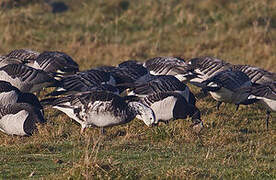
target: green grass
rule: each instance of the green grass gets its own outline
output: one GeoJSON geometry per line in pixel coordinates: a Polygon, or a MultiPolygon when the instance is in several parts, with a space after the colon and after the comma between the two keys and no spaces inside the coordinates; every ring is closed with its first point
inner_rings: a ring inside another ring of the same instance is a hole
{"type": "MultiPolygon", "coordinates": [[[[80,135],[80,126],[75,123],[63,114],[55,110],[47,110],[45,116],[48,120],[47,124],[39,127],[39,132],[31,137],[13,137],[0,133],[0,179],[40,178],[47,179],[167,179],[276,179],[276,166],[275,157],[276,151],[275,112],[267,131],[265,127],[265,112],[257,105],[242,107],[236,113],[233,105],[222,105],[219,111],[214,108],[215,102],[209,97],[198,100],[197,105],[202,112],[202,118],[205,124],[205,129],[199,134],[192,133],[189,120],[178,120],[171,123],[154,128],[147,128],[142,122],[135,120],[127,125],[116,127],[108,128],[106,136],[101,136],[98,129],[94,128],[88,129],[85,135],[80,135]]],[[[126,59],[136,59],[142,61],[155,56],[180,56],[186,59],[198,56],[210,55],[221,58],[232,63],[248,64],[258,66],[276,73],[276,2],[268,0],[264,1],[234,0],[160,1],[147,0],[135,1],[94,1],[84,0],[76,1],[70,0],[64,1],[70,7],[67,12],[60,14],[52,14],[49,6],[41,1],[35,0],[9,4],[13,0],[4,0],[0,6],[0,54],[5,54],[16,48],[30,48],[38,51],[51,50],[64,51],[74,58],[79,64],[82,70],[99,65],[114,65],[126,59]]],[[[198,89],[192,86],[192,91],[198,93],[198,89]]]]}

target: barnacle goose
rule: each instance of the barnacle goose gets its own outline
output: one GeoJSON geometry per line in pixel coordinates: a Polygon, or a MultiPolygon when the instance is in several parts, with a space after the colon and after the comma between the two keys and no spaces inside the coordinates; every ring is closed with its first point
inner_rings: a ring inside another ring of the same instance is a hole
{"type": "Polygon", "coordinates": [[[36,126],[37,123],[45,123],[46,121],[40,112],[39,109],[35,108],[35,107],[25,103],[16,103],[14,104],[9,104],[1,106],[0,107],[0,131],[10,135],[29,136],[33,134],[33,132],[37,129],[36,126]]]}
{"type": "Polygon", "coordinates": [[[47,87],[56,83],[56,80],[49,74],[41,70],[38,70],[23,64],[9,64],[5,66],[0,68],[0,80],[6,81],[11,83],[13,86],[17,87],[20,91],[25,92],[35,92],[40,90],[44,87],[47,87]]]}
{"type": "Polygon", "coordinates": [[[9,104],[22,103],[27,103],[41,110],[43,109],[38,99],[34,94],[30,93],[26,93],[22,92],[17,88],[13,86],[8,82],[4,81],[0,81],[0,105],[4,106],[5,105],[9,104]]]}
{"type": "Polygon", "coordinates": [[[232,103],[236,105],[238,110],[239,104],[249,104],[255,102],[255,101],[251,102],[247,99],[249,95],[249,93],[245,90],[241,90],[244,88],[250,87],[252,84],[248,76],[244,73],[240,71],[234,70],[232,70],[228,69],[230,70],[221,71],[217,73],[213,76],[206,80],[202,82],[202,87],[204,91],[209,91],[212,97],[217,101],[218,101],[217,108],[218,109],[222,102],[231,103],[232,103]]]}
{"type": "Polygon", "coordinates": [[[139,98],[140,102],[150,107],[151,107],[154,112],[156,120],[154,124],[158,124],[158,122],[165,122],[165,123],[171,120],[180,119],[186,119],[188,116],[192,118],[193,126],[197,128],[198,126],[200,129],[204,126],[200,118],[200,112],[196,106],[187,102],[187,101],[183,96],[178,93],[174,92],[157,92],[159,93],[152,94],[145,97],[139,98]]]}
{"type": "Polygon", "coordinates": [[[153,94],[161,92],[174,92],[178,93],[184,97],[185,97],[188,102],[194,105],[195,105],[196,101],[195,97],[188,87],[184,83],[180,82],[177,78],[171,75],[158,75],[154,76],[150,76],[152,77],[146,81],[138,81],[129,84],[128,95],[133,95],[141,97],[144,97],[153,94]]]}
{"type": "Polygon", "coordinates": [[[201,57],[190,59],[188,63],[197,74],[198,78],[195,78],[190,81],[190,83],[200,87],[201,86],[201,82],[208,79],[209,78],[219,72],[222,71],[229,69],[231,66],[231,64],[219,59],[213,57],[209,57],[208,56],[204,57],[201,57]]]}
{"type": "Polygon", "coordinates": [[[73,74],[79,71],[79,68],[77,63],[68,55],[62,52],[56,51],[44,51],[33,61],[29,63],[27,63],[27,65],[37,69],[40,69],[47,72],[58,73],[62,76],[64,74],[73,74]]]}
{"type": "Polygon", "coordinates": [[[266,115],[267,113],[266,124],[267,129],[268,127],[269,120],[270,114],[271,112],[275,112],[276,110],[276,81],[272,82],[268,82],[263,84],[253,84],[251,88],[250,86],[250,93],[251,95],[247,98],[252,99],[256,99],[260,100],[258,102],[262,104],[267,110],[266,115]]]}
{"type": "Polygon", "coordinates": [[[144,121],[147,126],[151,126],[155,122],[155,118],[154,113],[151,108],[141,103],[137,102],[127,102],[121,97],[115,94],[109,92],[103,91],[91,91],[87,92],[83,92],[72,95],[67,96],[58,98],[51,98],[42,100],[42,105],[50,105],[55,108],[63,112],[76,121],[81,125],[81,134],[85,129],[87,127],[92,127],[90,126],[100,127],[103,133],[103,128],[127,123],[133,120],[135,117],[144,121]]]}
{"type": "Polygon", "coordinates": [[[76,73],[77,74],[69,75],[64,77],[60,80],[56,84],[57,89],[48,95],[57,96],[55,95],[68,94],[72,94],[72,93],[88,91],[93,89],[104,90],[109,90],[114,92],[116,91],[115,87],[112,87],[112,85],[115,85],[115,80],[111,74],[112,73],[102,71],[95,69],[85,71],[76,73]],[[108,84],[111,86],[105,85],[103,84],[108,84]]]}
{"type": "Polygon", "coordinates": [[[180,81],[185,82],[189,81],[192,79],[197,77],[197,73],[194,72],[191,66],[184,61],[185,60],[178,57],[156,57],[146,61],[143,65],[149,70],[151,74],[156,75],[172,75],[179,79],[180,81]]]}
{"type": "Polygon", "coordinates": [[[276,80],[276,73],[273,73],[257,67],[246,65],[232,65],[233,69],[239,70],[243,72],[248,75],[248,76],[251,80],[251,82],[260,84],[264,84],[268,82],[275,82],[276,80]]]}

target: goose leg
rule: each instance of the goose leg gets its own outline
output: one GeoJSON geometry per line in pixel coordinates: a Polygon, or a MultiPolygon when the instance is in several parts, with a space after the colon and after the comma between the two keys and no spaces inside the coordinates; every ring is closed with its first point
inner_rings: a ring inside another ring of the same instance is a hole
{"type": "Polygon", "coordinates": [[[268,130],[269,121],[270,113],[271,113],[268,109],[266,112],[267,117],[266,118],[266,127],[268,130]]]}
{"type": "Polygon", "coordinates": [[[222,103],[222,102],[219,101],[216,106],[217,110],[219,110],[219,108],[222,103]]]}
{"type": "Polygon", "coordinates": [[[85,127],[82,127],[80,133],[81,134],[83,134],[85,131],[85,127]]]}
{"type": "Polygon", "coordinates": [[[100,129],[101,134],[104,135],[106,132],[104,128],[102,126],[100,129]]]}
{"type": "Polygon", "coordinates": [[[236,104],[236,110],[237,112],[239,108],[239,104],[236,104]]]}

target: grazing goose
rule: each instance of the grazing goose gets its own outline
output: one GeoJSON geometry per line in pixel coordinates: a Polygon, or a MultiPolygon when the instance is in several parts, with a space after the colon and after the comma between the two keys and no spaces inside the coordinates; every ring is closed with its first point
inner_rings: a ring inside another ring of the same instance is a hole
{"type": "Polygon", "coordinates": [[[209,78],[219,72],[222,71],[229,69],[231,66],[232,65],[222,60],[212,57],[201,57],[197,58],[194,58],[190,60],[189,60],[188,64],[191,65],[191,66],[197,74],[199,78],[195,78],[190,81],[190,83],[200,87],[201,86],[201,82],[208,79],[209,78]]]}
{"type": "Polygon", "coordinates": [[[106,72],[94,69],[90,70],[76,73],[77,74],[69,75],[64,77],[56,84],[57,88],[55,91],[47,95],[57,96],[55,95],[68,94],[72,94],[72,93],[88,91],[94,88],[95,90],[95,88],[100,90],[100,89],[104,90],[109,88],[112,92],[115,89],[110,86],[107,86],[99,87],[104,84],[115,85],[115,80],[111,74],[111,73],[106,72]]]}
{"type": "Polygon", "coordinates": [[[171,75],[155,75],[157,76],[153,76],[145,82],[143,82],[137,81],[127,86],[131,87],[129,89],[128,95],[133,95],[141,97],[144,97],[153,94],[161,92],[174,92],[178,93],[184,97],[185,97],[188,102],[194,105],[195,105],[196,101],[195,97],[193,94],[185,84],[181,82],[175,77],[171,75]]]}
{"type": "Polygon", "coordinates": [[[262,104],[267,110],[266,115],[267,113],[266,123],[266,127],[268,128],[270,113],[272,112],[276,112],[276,82],[268,82],[270,83],[260,84],[253,84],[251,88],[250,86],[250,94],[249,99],[259,99],[259,101],[258,102],[262,104]]]}
{"type": "Polygon", "coordinates": [[[30,93],[24,93],[22,92],[17,88],[13,86],[8,82],[4,81],[0,81],[0,105],[4,106],[5,105],[9,104],[22,103],[27,103],[41,110],[43,109],[38,99],[34,94],[30,93]]]}
{"type": "Polygon", "coordinates": [[[158,122],[165,122],[165,123],[171,120],[180,119],[186,119],[188,116],[192,118],[193,126],[199,126],[201,130],[203,126],[203,124],[200,118],[200,112],[196,106],[192,104],[188,103],[184,97],[178,93],[172,92],[160,92],[158,93],[152,94],[142,98],[140,98],[140,102],[150,107],[151,107],[154,112],[156,120],[155,124],[158,124],[158,122]]]}
{"type": "Polygon", "coordinates": [[[222,102],[231,103],[236,104],[238,110],[239,104],[247,104],[254,103],[247,100],[249,93],[245,91],[247,90],[241,90],[244,88],[250,87],[252,83],[251,82],[248,76],[244,73],[240,71],[232,70],[227,70],[219,72],[218,73],[206,80],[202,82],[202,87],[204,91],[209,91],[212,97],[217,101],[218,101],[217,108],[218,109],[222,102]]]}
{"type": "Polygon", "coordinates": [[[46,72],[57,73],[58,73],[62,76],[63,74],[67,75],[69,74],[73,74],[79,71],[79,68],[77,63],[68,55],[62,52],[54,51],[44,51],[43,53],[39,54],[39,55],[35,60],[28,63],[27,64],[27,65],[36,69],[40,69],[46,72]]]}
{"type": "Polygon", "coordinates": [[[172,75],[174,76],[182,82],[190,81],[192,79],[197,77],[197,75],[193,70],[190,65],[185,62],[184,59],[182,59],[178,57],[156,57],[146,61],[143,65],[149,70],[151,74],[156,75],[172,75]]]}
{"type": "Polygon", "coordinates": [[[133,120],[135,117],[144,121],[144,123],[148,126],[152,125],[155,121],[155,117],[152,109],[141,103],[137,102],[127,102],[121,97],[112,93],[104,91],[92,91],[86,92],[79,93],[72,95],[59,98],[52,98],[43,100],[42,104],[46,105],[50,105],[55,108],[63,112],[76,121],[81,125],[81,133],[86,129],[84,128],[93,126],[100,127],[103,133],[103,128],[118,125],[127,123],[133,120]]]}
{"type": "Polygon", "coordinates": [[[56,83],[56,80],[47,73],[41,70],[38,70],[28,66],[21,64],[9,64],[5,66],[0,68],[0,80],[6,81],[11,83],[13,86],[17,87],[20,91],[25,92],[33,92],[40,91],[42,88],[47,87],[56,83]]]}
{"type": "Polygon", "coordinates": [[[38,109],[28,104],[24,103],[16,103],[14,104],[9,104],[2,106],[0,106],[0,131],[10,135],[29,136],[33,134],[33,133],[36,129],[36,123],[44,123],[46,122],[42,115],[38,109]]]}
{"type": "Polygon", "coordinates": [[[232,65],[233,69],[239,70],[243,72],[248,75],[248,76],[251,80],[251,82],[261,84],[266,84],[268,82],[275,82],[276,80],[276,74],[265,70],[260,68],[247,65],[232,65]]]}

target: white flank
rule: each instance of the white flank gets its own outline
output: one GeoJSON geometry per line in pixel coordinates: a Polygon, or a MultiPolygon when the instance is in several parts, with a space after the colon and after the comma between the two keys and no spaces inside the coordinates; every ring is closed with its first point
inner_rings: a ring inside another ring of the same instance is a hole
{"type": "Polygon", "coordinates": [[[18,98],[18,96],[16,92],[14,91],[10,91],[8,92],[4,92],[0,93],[0,104],[4,105],[8,104],[12,104],[16,103],[16,102],[18,98]]]}
{"type": "Polygon", "coordinates": [[[161,101],[156,102],[151,105],[152,110],[154,111],[155,117],[158,123],[159,120],[169,120],[173,119],[173,110],[175,106],[175,104],[177,100],[175,97],[171,96],[166,98],[161,101]]]}
{"type": "Polygon", "coordinates": [[[0,120],[0,130],[5,133],[7,134],[14,135],[18,135],[22,136],[27,135],[24,131],[23,126],[25,121],[29,114],[27,111],[23,110],[22,110],[16,114],[10,114],[3,116],[0,120]]]}

